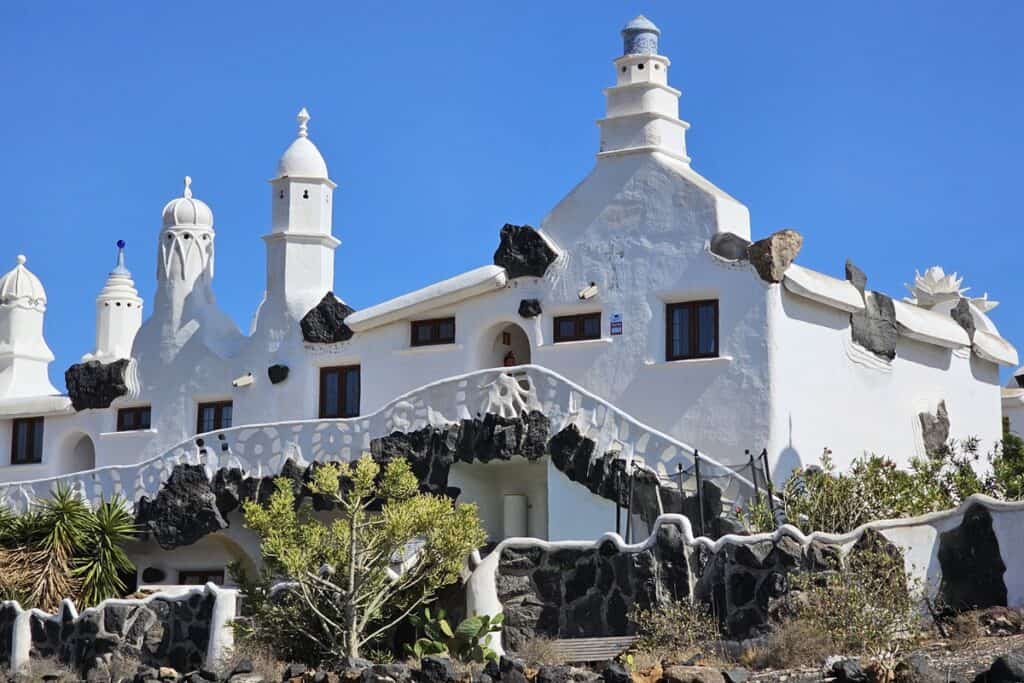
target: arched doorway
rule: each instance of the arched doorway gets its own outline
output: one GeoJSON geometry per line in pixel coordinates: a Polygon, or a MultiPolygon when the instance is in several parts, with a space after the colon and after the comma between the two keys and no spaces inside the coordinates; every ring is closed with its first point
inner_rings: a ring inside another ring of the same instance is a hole
{"type": "Polygon", "coordinates": [[[517,323],[502,323],[495,326],[485,335],[483,340],[482,367],[487,368],[531,364],[531,346],[529,338],[524,330],[517,323]]]}
{"type": "Polygon", "coordinates": [[[95,448],[92,439],[84,433],[74,444],[69,455],[65,461],[64,473],[70,473],[94,469],[96,466],[95,448]]]}

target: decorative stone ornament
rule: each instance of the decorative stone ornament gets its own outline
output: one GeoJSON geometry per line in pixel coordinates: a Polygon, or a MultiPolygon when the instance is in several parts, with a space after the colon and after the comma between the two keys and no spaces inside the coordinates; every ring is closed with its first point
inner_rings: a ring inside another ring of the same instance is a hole
{"type": "Polygon", "coordinates": [[[518,308],[518,312],[520,316],[527,319],[536,317],[542,313],[541,303],[538,299],[533,298],[531,299],[525,299],[521,300],[518,308]]]}
{"type": "Polygon", "coordinates": [[[272,384],[278,384],[286,380],[289,374],[290,370],[288,366],[280,364],[275,364],[268,367],[268,378],[272,384]]]}
{"type": "Polygon", "coordinates": [[[130,360],[122,359],[106,364],[94,360],[73,365],[65,372],[65,381],[72,404],[76,411],[108,408],[114,399],[126,394],[128,390],[125,380],[125,374],[130,360]]]}

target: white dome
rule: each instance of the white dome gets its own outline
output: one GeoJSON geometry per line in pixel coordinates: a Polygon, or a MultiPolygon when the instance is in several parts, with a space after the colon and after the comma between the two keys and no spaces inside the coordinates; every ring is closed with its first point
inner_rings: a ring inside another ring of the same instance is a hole
{"type": "Polygon", "coordinates": [[[279,159],[277,177],[283,177],[325,179],[329,178],[326,162],[315,145],[308,137],[308,122],[310,118],[304,107],[298,114],[299,130],[298,136],[279,159]]]}
{"type": "Polygon", "coordinates": [[[162,224],[164,228],[180,226],[185,227],[198,227],[213,228],[213,218],[212,211],[206,203],[192,197],[191,184],[191,178],[186,176],[183,196],[173,199],[165,205],[162,214],[162,224]]]}
{"type": "Polygon", "coordinates": [[[25,267],[26,257],[19,254],[16,259],[16,266],[0,278],[0,305],[24,305],[36,307],[43,307],[46,302],[46,293],[40,280],[30,271],[25,267]]]}

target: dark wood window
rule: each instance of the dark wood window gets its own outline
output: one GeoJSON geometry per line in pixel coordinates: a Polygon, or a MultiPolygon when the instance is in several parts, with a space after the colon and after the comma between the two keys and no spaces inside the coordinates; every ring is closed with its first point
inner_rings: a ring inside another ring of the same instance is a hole
{"type": "Polygon", "coordinates": [[[178,585],[204,585],[208,582],[212,582],[216,585],[223,585],[225,580],[225,574],[223,570],[209,569],[211,570],[181,570],[178,574],[178,585]]]}
{"type": "Polygon", "coordinates": [[[445,344],[451,344],[455,342],[455,317],[416,321],[411,322],[411,346],[421,346],[445,344]]]}
{"type": "Polygon", "coordinates": [[[320,376],[320,407],[319,414],[320,418],[345,418],[358,416],[360,407],[360,366],[321,367],[320,376]]]}
{"type": "Polygon", "coordinates": [[[117,415],[117,431],[121,432],[150,429],[151,424],[151,411],[150,406],[139,406],[119,409],[117,415]]]}
{"type": "Polygon", "coordinates": [[[601,312],[575,315],[554,317],[554,343],[595,339],[599,339],[601,335],[601,312]]]}
{"type": "Polygon", "coordinates": [[[197,413],[197,433],[204,433],[216,430],[230,428],[232,425],[232,419],[233,405],[231,401],[222,401],[220,402],[199,403],[197,413]]]}
{"type": "Polygon", "coordinates": [[[42,417],[13,419],[12,428],[11,464],[23,464],[42,463],[42,450],[44,421],[42,417]]]}
{"type": "Polygon", "coordinates": [[[689,302],[666,304],[666,360],[671,361],[688,359],[717,357],[719,352],[718,337],[718,300],[703,300],[689,302]]]}

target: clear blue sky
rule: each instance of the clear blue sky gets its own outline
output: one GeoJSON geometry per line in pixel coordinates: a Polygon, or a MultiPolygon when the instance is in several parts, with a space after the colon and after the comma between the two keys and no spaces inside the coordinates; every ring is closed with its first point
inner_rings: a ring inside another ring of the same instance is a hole
{"type": "Polygon", "coordinates": [[[178,2],[5,2],[0,9],[0,145],[8,160],[0,166],[3,214],[1,268],[23,251],[49,293],[46,336],[57,357],[50,374],[62,388],[62,371],[93,346],[95,297],[114,261],[114,240],[127,239],[130,265],[148,308],[154,290],[155,248],[162,205],[180,192],[182,175],[192,175],[195,193],[214,209],[217,234],[216,297],[245,331],[262,293],[270,179],[279,155],[294,137],[296,110],[306,105],[313,117],[309,128],[337,183],[333,232],[343,241],[337,253],[336,292],[357,309],[490,261],[503,222],[537,223],[592,166],[604,104],[601,89],[613,82],[621,25],[641,11],[662,27],[662,52],[672,58],[671,83],[682,90],[681,113],[691,124],[689,150],[695,169],[750,207],[755,238],[789,226],[806,235],[800,263],[840,277],[847,256],[864,269],[872,287],[901,297],[915,270],[935,264],[963,273],[972,290],[1004,302],[992,315],[1005,335],[1024,349],[1024,288],[1019,285],[1024,103],[1024,2],[549,2],[178,2]]]}

